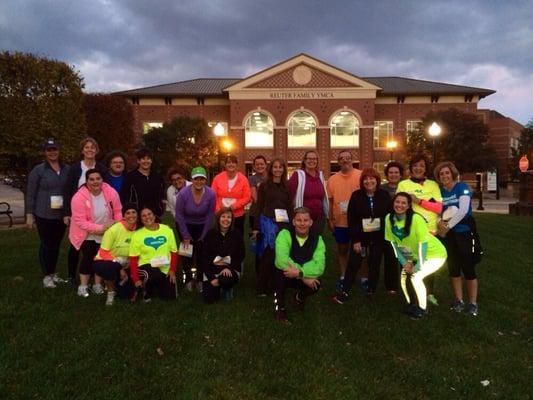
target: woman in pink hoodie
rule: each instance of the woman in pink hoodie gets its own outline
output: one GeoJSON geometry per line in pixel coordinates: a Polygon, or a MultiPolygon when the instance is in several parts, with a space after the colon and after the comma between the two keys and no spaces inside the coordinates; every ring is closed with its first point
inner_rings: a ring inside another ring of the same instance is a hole
{"type": "Polygon", "coordinates": [[[234,215],[234,227],[242,233],[244,232],[244,208],[251,200],[251,192],[248,180],[243,174],[237,171],[237,165],[238,161],[236,155],[227,155],[225,162],[225,170],[214,177],[211,186],[216,196],[216,203],[215,207],[217,212],[222,207],[226,207],[231,209],[234,215]]]}
{"type": "MultiPolygon", "coordinates": [[[[88,285],[92,272],[92,262],[99,248],[102,236],[106,229],[122,218],[121,211],[122,207],[118,193],[109,185],[103,181],[101,173],[96,169],[89,169],[86,173],[86,183],[76,192],[71,201],[72,217],[69,232],[69,239],[74,248],[81,251],[82,257],[80,268],[80,285],[78,289],[78,296],[89,297],[88,285]]],[[[95,283],[92,288],[94,294],[103,294],[104,290],[100,278],[95,275],[95,283]]]]}

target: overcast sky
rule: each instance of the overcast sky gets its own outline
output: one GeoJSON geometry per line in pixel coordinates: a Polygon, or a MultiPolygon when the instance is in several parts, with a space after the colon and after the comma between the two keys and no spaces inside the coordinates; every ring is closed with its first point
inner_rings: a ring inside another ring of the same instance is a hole
{"type": "Polygon", "coordinates": [[[1,0],[0,5],[0,50],[26,51],[62,60],[74,66],[84,78],[87,91],[109,92],[203,77],[244,77],[285,59],[303,52],[360,76],[402,76],[493,89],[498,92],[481,101],[478,107],[494,109],[524,124],[533,118],[533,1],[479,0],[416,1],[400,0],[387,1],[301,0],[144,0],[1,0]]]}

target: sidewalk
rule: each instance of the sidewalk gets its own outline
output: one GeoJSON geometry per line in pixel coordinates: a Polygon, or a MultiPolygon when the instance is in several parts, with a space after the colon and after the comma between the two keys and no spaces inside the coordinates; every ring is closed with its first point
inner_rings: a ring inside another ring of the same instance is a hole
{"type": "Polygon", "coordinates": [[[474,198],[472,201],[472,208],[474,212],[485,213],[509,214],[509,204],[515,203],[519,200],[514,198],[508,197],[501,197],[497,201],[495,194],[489,193],[485,194],[484,192],[483,197],[483,206],[484,210],[478,210],[479,200],[474,198]]]}

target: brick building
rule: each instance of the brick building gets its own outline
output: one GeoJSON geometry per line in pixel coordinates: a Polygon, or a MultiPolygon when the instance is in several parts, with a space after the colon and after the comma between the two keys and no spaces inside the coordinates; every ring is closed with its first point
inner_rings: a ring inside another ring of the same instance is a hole
{"type": "Polygon", "coordinates": [[[317,149],[320,156],[320,167],[327,172],[336,169],[336,154],[340,149],[351,148],[359,167],[374,166],[381,170],[390,157],[387,142],[394,140],[399,144],[394,157],[399,159],[403,152],[408,132],[416,128],[418,123],[426,113],[453,107],[465,112],[478,113],[478,100],[496,92],[492,90],[398,77],[359,77],[305,54],[300,54],[242,79],[196,79],[115,93],[129,98],[134,108],[135,130],[139,135],[177,116],[202,117],[213,126],[219,121],[224,127],[225,132],[234,145],[233,153],[237,155],[242,169],[258,154],[264,154],[268,160],[278,155],[288,161],[289,166],[295,167],[301,162],[304,152],[309,149],[317,149]]]}

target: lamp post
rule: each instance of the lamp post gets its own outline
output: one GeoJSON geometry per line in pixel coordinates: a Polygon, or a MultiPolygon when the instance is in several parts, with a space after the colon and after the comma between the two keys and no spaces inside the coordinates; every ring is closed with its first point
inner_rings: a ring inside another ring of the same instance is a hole
{"type": "Polygon", "coordinates": [[[437,122],[433,122],[429,128],[428,132],[432,139],[433,145],[433,163],[435,166],[436,162],[436,140],[440,135],[442,130],[440,126],[437,122]]]}
{"type": "Polygon", "coordinates": [[[225,136],[225,130],[223,125],[219,122],[217,122],[213,129],[213,132],[217,140],[218,148],[218,170],[221,171],[222,169],[221,165],[222,161],[221,162],[222,150],[222,137],[225,136]]]}
{"type": "Polygon", "coordinates": [[[388,161],[393,161],[394,159],[394,152],[397,147],[398,144],[396,140],[389,140],[386,144],[386,146],[390,153],[390,160],[388,161]]]}

